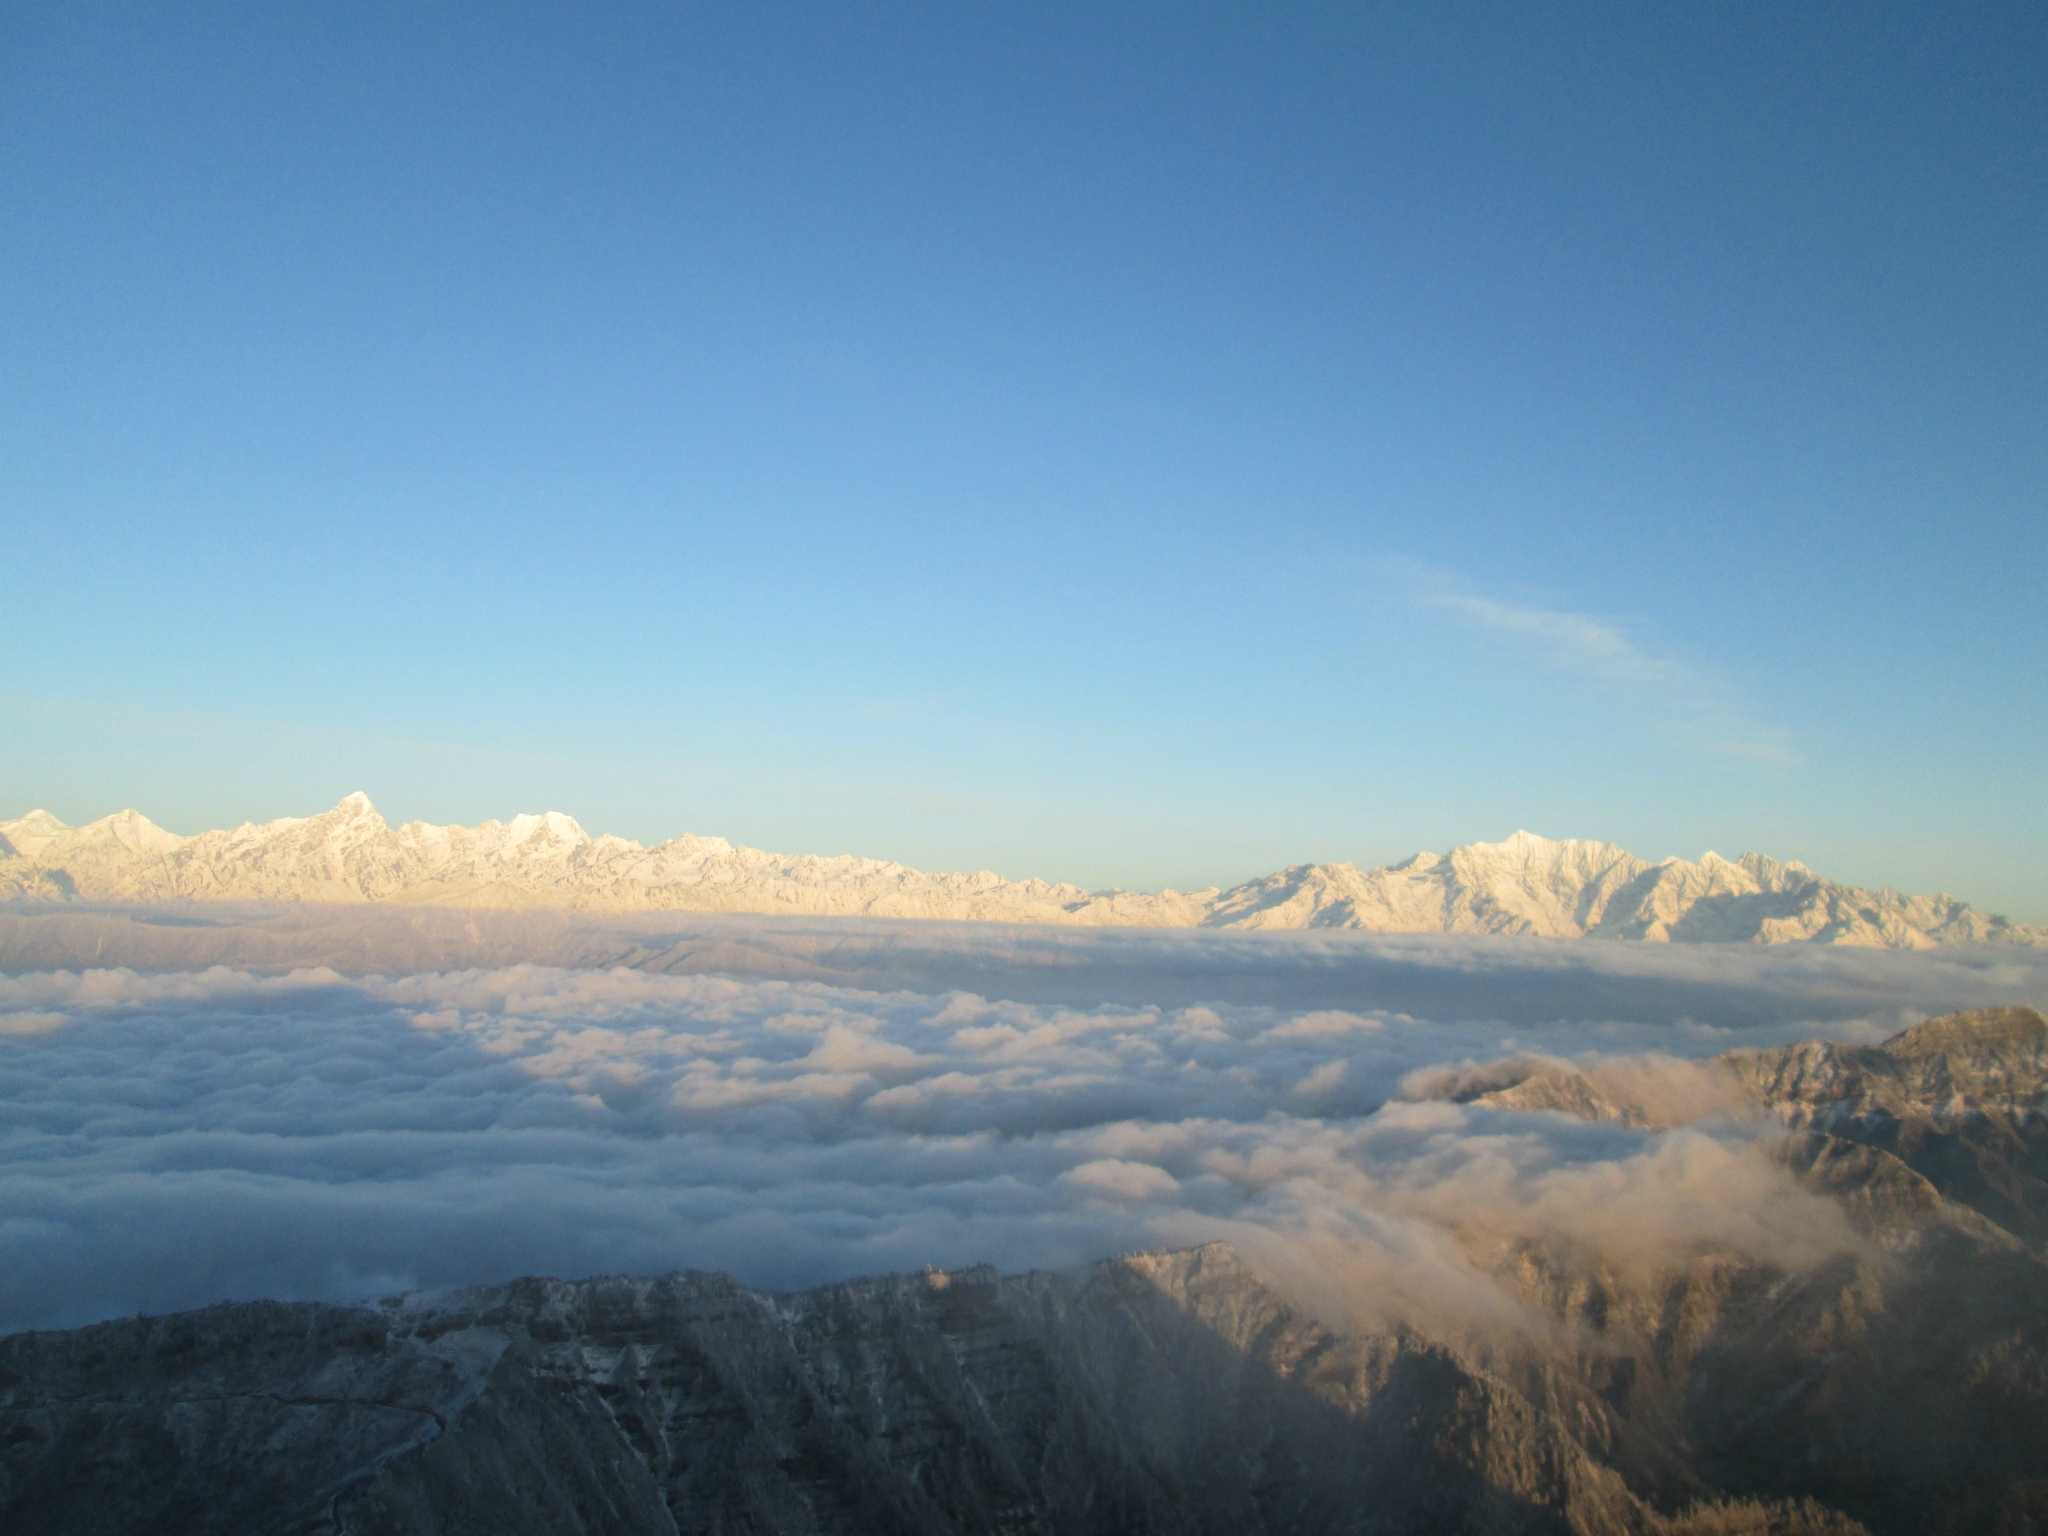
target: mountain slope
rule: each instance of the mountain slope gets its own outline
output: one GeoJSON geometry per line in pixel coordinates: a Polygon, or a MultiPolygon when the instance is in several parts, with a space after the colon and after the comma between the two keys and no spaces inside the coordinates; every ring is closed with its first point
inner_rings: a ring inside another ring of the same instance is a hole
{"type": "Polygon", "coordinates": [[[1946,896],[1918,897],[1847,887],[1759,855],[1650,864],[1610,844],[1518,834],[1499,844],[1474,844],[1365,872],[1348,863],[1297,866],[1223,892],[1089,892],[1075,886],[977,873],[929,873],[870,858],[779,855],[690,834],[649,847],[614,836],[593,836],[565,814],[525,815],[472,828],[418,823],[391,828],[361,793],[320,815],[177,837],[129,810],[74,829],[41,811],[0,825],[0,898],[136,902],[225,899],[877,916],[1157,927],[1312,928],[1754,943],[1810,942],[1913,949],[1954,942],[2043,943],[2048,929],[2015,925],[1946,896]]]}
{"type": "Polygon", "coordinates": [[[1525,1057],[1475,1071],[1441,1091],[1426,1079],[1420,1093],[1504,1109],[1560,1113],[1645,1127],[1669,1127],[1703,1111],[1760,1111],[1809,1138],[1872,1149],[1890,1173],[1861,1197],[1901,1201],[1920,1209],[1945,1201],[2041,1254],[2048,1254],[2048,1018],[2028,1007],[1998,1007],[1951,1014],[1920,1023],[1872,1047],[1815,1040],[1769,1049],[1734,1051],[1702,1064],[1689,1092],[1633,1099],[1629,1081],[1603,1085],[1571,1065],[1525,1057]]]}
{"type": "MultiPolygon", "coordinates": [[[[393,1300],[376,1309],[255,1303],[0,1341],[0,1516],[21,1536],[152,1530],[313,1533],[733,1532],[937,1536],[974,1531],[1120,1536],[1173,1532],[1491,1531],[1618,1536],[1678,1531],[1525,1394],[1454,1350],[1412,1337],[1343,1338],[1295,1312],[1222,1247],[1109,1261],[1079,1276],[925,1272],[775,1296],[702,1274],[575,1283],[541,1280],[393,1300]]],[[[1850,1522],[1815,1509],[1799,1530],[1855,1531],[1850,1522]]]]}

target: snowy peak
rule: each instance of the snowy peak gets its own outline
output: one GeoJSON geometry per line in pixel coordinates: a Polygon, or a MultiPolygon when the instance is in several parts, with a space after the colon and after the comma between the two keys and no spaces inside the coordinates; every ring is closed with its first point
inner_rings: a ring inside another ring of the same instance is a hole
{"type": "MultiPolygon", "coordinates": [[[[120,811],[77,828],[68,825],[46,811],[36,810],[17,820],[0,823],[0,838],[14,858],[38,867],[54,867],[89,871],[151,862],[171,853],[185,841],[131,809],[120,811]]],[[[4,866],[11,856],[0,850],[0,866],[4,866]]],[[[6,892],[5,876],[0,874],[0,895],[6,892]]]]}
{"type": "Polygon", "coordinates": [[[0,857],[33,857],[64,833],[73,829],[46,810],[34,809],[16,820],[0,822],[0,842],[6,845],[0,851],[0,857]]]}
{"type": "Polygon", "coordinates": [[[991,872],[931,873],[872,858],[781,855],[689,833],[649,847],[617,836],[595,836],[562,812],[524,813],[472,827],[412,822],[393,829],[359,791],[322,813],[179,838],[131,809],[73,829],[42,810],[0,825],[0,897],[108,902],[234,899],[877,916],[1121,926],[1364,930],[1672,942],[1823,943],[1918,949],[1952,942],[2048,943],[2048,929],[2018,926],[1945,896],[1911,897],[1844,886],[1755,853],[1649,863],[1612,844],[1516,832],[1501,842],[1468,844],[1365,871],[1350,863],[1300,864],[1225,891],[1095,892],[1034,879],[1009,881],[991,872]]]}
{"type": "Polygon", "coordinates": [[[554,845],[579,845],[590,840],[589,836],[575,819],[561,813],[551,811],[537,815],[520,813],[505,825],[508,841],[522,845],[536,841],[554,845]]]}
{"type": "Polygon", "coordinates": [[[102,839],[135,851],[165,854],[179,846],[184,839],[159,827],[138,812],[131,809],[115,813],[78,830],[83,837],[102,839]]]}

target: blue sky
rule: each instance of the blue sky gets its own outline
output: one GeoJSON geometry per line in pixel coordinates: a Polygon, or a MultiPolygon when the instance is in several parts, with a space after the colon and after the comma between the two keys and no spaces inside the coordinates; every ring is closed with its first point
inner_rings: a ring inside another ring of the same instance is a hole
{"type": "Polygon", "coordinates": [[[2048,919],[2048,604],[2048,14],[2031,5],[1607,7],[79,5],[0,10],[0,528],[7,553],[0,816],[41,804],[74,821],[132,803],[178,831],[315,810],[360,787],[393,819],[466,820],[550,807],[643,840],[691,829],[764,846],[1137,886],[1223,884],[1302,859],[1384,860],[1515,830],[1609,838],[1650,856],[1759,848],[1859,882],[1951,891],[2024,919],[2048,919]]]}

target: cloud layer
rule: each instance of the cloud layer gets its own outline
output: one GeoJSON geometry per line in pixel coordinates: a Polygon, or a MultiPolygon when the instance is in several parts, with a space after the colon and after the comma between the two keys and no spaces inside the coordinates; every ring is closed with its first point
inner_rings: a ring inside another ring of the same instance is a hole
{"type": "MultiPolygon", "coordinates": [[[[1470,1316],[1513,1311],[1482,1273],[1498,1244],[1541,1233],[1644,1261],[1703,1240],[1798,1261],[1848,1238],[1724,1120],[1658,1132],[1399,1097],[1414,1075],[1521,1053],[1691,1058],[1813,1033],[1876,1039],[1916,1016],[1909,1007],[1815,1023],[1803,992],[1777,993],[1740,968],[1717,984],[1748,991],[1734,1026],[1669,1017],[1440,1022],[1411,1011],[1256,1003],[1006,1002],[968,991],[879,990],[803,980],[524,966],[352,979],[332,971],[36,972],[0,982],[0,1331],[259,1295],[339,1298],[513,1276],[717,1268],[778,1287],[923,1264],[1063,1265],[1138,1246],[1229,1237],[1354,1312],[1456,1305],[1470,1316]]],[[[2023,971],[2017,1001],[2040,998],[2040,974],[2023,971]]]]}

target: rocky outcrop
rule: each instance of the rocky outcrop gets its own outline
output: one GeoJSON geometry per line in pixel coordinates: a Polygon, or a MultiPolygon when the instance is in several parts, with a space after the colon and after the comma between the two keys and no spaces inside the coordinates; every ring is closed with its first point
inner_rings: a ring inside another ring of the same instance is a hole
{"type": "Polygon", "coordinates": [[[1771,1051],[1734,1053],[1722,1061],[1751,1094],[1792,1125],[1886,1152],[1927,1180],[1945,1198],[1980,1214],[2037,1249],[2048,1250],[2048,1020],[2031,1008],[1998,1008],[1931,1019],[1871,1048],[1812,1041],[1771,1051]]]}
{"type": "Polygon", "coordinates": [[[1756,854],[1649,863],[1607,843],[1516,835],[1365,872],[1348,863],[1300,865],[1226,891],[1109,892],[982,873],[929,873],[870,858],[786,856],[689,835],[648,847],[614,836],[593,836],[559,812],[466,828],[413,822],[393,829],[359,793],[319,816],[177,837],[130,810],[75,829],[40,811],[0,826],[0,898],[127,903],[187,900],[362,902],[620,912],[672,911],[934,918],[1107,926],[1361,929],[1379,932],[1598,937],[1654,942],[1826,943],[1907,949],[1962,942],[2041,943],[2045,933],[1977,910],[1951,897],[1912,897],[1848,887],[1756,854]]]}
{"type": "MultiPolygon", "coordinates": [[[[1684,1099],[1692,1114],[1714,1109],[1763,1113],[1793,1129],[1886,1153],[1897,1166],[1872,1186],[1887,1198],[1904,1198],[1903,1176],[1960,1209],[1975,1213],[2036,1250],[2048,1252],[2048,1019],[2029,1007],[2001,1007],[1951,1014],[1922,1022],[1873,1047],[1814,1040],[1767,1050],[1737,1050],[1688,1070],[1684,1099]]],[[[1415,1085],[1418,1095],[1644,1127],[1677,1124],[1667,1107],[1632,1097],[1624,1080],[1597,1080],[1569,1064],[1526,1056],[1465,1070],[1452,1079],[1415,1085]]]]}

